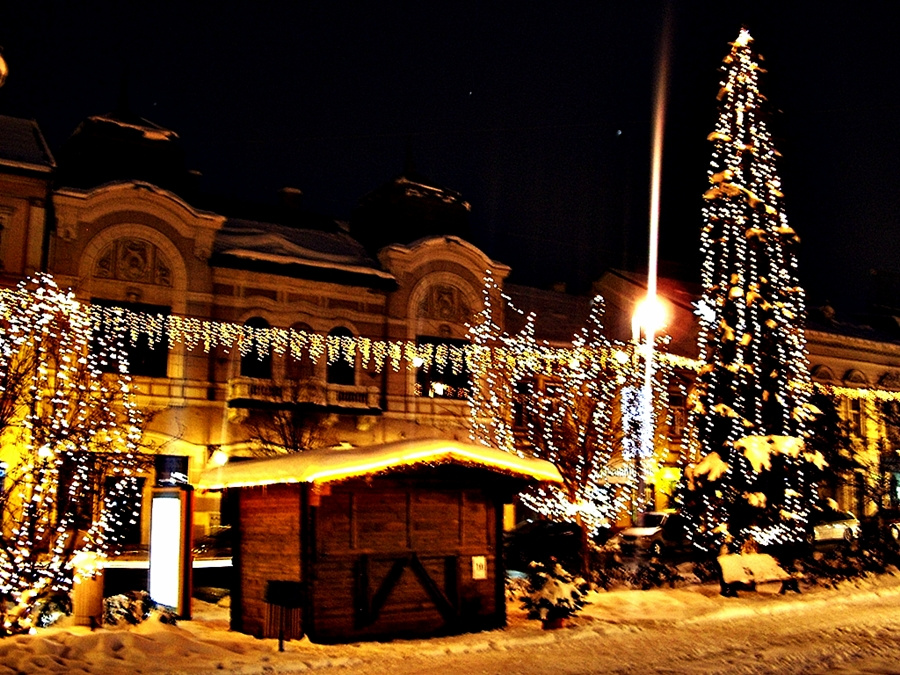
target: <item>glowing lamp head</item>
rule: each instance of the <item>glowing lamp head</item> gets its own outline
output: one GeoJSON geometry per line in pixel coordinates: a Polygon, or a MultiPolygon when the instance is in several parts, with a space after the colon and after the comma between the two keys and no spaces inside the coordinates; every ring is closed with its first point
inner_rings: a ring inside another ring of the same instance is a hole
{"type": "Polygon", "coordinates": [[[210,464],[213,466],[224,466],[228,462],[229,458],[227,453],[220,449],[216,449],[212,454],[210,458],[210,464]]]}
{"type": "Polygon", "coordinates": [[[666,310],[663,304],[657,296],[648,296],[641,300],[636,306],[632,319],[632,329],[635,336],[639,335],[640,331],[656,334],[667,325],[666,310]]]}

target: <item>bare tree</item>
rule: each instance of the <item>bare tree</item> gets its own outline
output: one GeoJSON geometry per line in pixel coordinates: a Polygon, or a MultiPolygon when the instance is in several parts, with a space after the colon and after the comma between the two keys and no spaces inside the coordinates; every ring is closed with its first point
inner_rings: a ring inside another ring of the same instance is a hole
{"type": "Polygon", "coordinates": [[[282,389],[285,402],[278,407],[252,410],[248,412],[244,425],[248,429],[255,453],[260,456],[273,456],[288,453],[296,453],[315,448],[327,446],[332,442],[333,435],[331,431],[335,421],[335,415],[327,412],[320,406],[313,405],[317,388],[314,380],[309,378],[301,380],[291,380],[282,389]]]}

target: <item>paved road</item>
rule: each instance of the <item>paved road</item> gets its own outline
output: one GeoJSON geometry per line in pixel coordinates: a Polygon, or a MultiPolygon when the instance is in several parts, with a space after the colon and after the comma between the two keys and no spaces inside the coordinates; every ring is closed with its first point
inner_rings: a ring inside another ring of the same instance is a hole
{"type": "Polygon", "coordinates": [[[729,618],[725,615],[664,621],[657,619],[615,624],[597,620],[549,634],[516,630],[508,635],[487,634],[457,643],[453,639],[393,645],[393,649],[374,658],[369,653],[347,669],[360,675],[377,674],[403,675],[441,673],[565,675],[596,673],[642,674],[647,673],[781,673],[900,673],[900,596],[892,593],[884,597],[863,593],[847,597],[836,595],[811,603],[784,603],[760,604],[760,613],[729,618]]]}

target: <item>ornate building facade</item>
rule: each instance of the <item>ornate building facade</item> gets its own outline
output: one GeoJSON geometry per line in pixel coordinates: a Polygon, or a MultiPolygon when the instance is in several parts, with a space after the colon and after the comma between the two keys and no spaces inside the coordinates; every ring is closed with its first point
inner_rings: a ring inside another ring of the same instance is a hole
{"type": "MultiPolygon", "coordinates": [[[[59,168],[34,122],[0,116],[0,277],[5,287],[44,269],[88,303],[123,307],[150,315],[172,315],[241,326],[290,328],[322,336],[429,344],[435,351],[465,344],[468,325],[481,309],[486,274],[501,286],[511,270],[467,241],[469,206],[458,193],[437,187],[410,171],[362,198],[350,224],[303,211],[297,204],[298,191],[287,191],[281,208],[249,210],[211,203],[196,192],[175,133],[129,114],[119,113],[87,119],[60,153],[59,168]]],[[[212,462],[263,455],[275,448],[366,446],[401,439],[469,437],[468,374],[465,368],[367,368],[359,355],[336,354],[337,358],[296,359],[268,344],[248,344],[246,349],[205,348],[164,339],[154,347],[141,335],[129,348],[139,407],[148,413],[145,453],[165,460],[193,484],[212,462]]],[[[807,331],[814,380],[837,389],[840,410],[859,452],[891,478],[889,499],[897,499],[896,431],[882,411],[897,404],[889,392],[900,392],[900,345],[881,335],[860,336],[833,322],[807,331]]],[[[537,309],[540,337],[565,344],[587,315],[589,299],[509,285],[508,292],[522,309],[537,309]]],[[[628,342],[632,313],[643,288],[640,278],[611,270],[595,286],[606,299],[609,337],[628,342]]],[[[660,288],[669,306],[671,351],[689,357],[697,355],[691,288],[661,280],[660,288]]],[[[670,394],[665,460],[673,468],[680,462],[689,371],[670,394]]],[[[218,497],[200,497],[196,503],[195,530],[205,534],[218,526],[218,497]]],[[[860,512],[868,508],[863,488],[851,481],[835,497],[860,512]]],[[[140,539],[147,541],[150,518],[143,517],[140,539]]],[[[148,467],[146,485],[159,477],[148,467]]]]}
{"type": "MultiPolygon", "coordinates": [[[[3,128],[33,135],[20,142],[33,161],[12,164],[23,148],[5,146],[0,183],[0,258],[7,287],[38,270],[50,271],[61,286],[72,288],[79,299],[101,306],[117,306],[148,315],[172,315],[245,326],[290,328],[319,335],[439,345],[462,345],[469,321],[480,308],[485,272],[502,282],[510,270],[455,234],[470,207],[456,194],[405,176],[381,190],[366,196],[361,228],[378,228],[371,238],[379,247],[367,249],[348,233],[347,225],[296,209],[234,215],[196,206],[176,150],[177,135],[144,120],[114,114],[92,118],[82,125],[62,153],[64,163],[59,172],[35,124],[7,118],[3,128]],[[156,183],[138,178],[121,158],[136,138],[156,183]],[[391,238],[390,211],[403,207],[401,239],[391,238]],[[414,236],[415,214],[423,214],[423,237],[414,236]],[[445,207],[451,218],[440,217],[445,207]]],[[[418,438],[467,439],[467,374],[450,369],[364,368],[358,356],[296,360],[268,345],[251,345],[250,350],[205,349],[162,340],[154,347],[143,334],[128,348],[139,408],[149,413],[144,439],[146,453],[166,458],[194,484],[211,461],[257,456],[277,447],[355,446],[418,438]]],[[[218,497],[197,498],[194,529],[203,534],[218,525],[218,497]]],[[[142,540],[148,537],[149,518],[142,518],[142,540]]],[[[156,479],[148,468],[147,485],[156,479]]]]}

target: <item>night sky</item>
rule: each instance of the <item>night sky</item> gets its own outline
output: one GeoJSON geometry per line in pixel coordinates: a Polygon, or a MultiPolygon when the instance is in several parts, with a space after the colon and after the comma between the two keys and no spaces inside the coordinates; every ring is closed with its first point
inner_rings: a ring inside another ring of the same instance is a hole
{"type": "MultiPolygon", "coordinates": [[[[216,2],[109,2],[32,0],[6,3],[0,14],[0,42],[11,74],[0,94],[0,113],[37,119],[55,153],[84,117],[115,110],[126,70],[132,110],[179,133],[206,192],[272,202],[283,185],[302,189],[306,207],[345,220],[362,195],[402,173],[408,151],[418,172],[438,185],[459,191],[471,205],[476,245],[513,268],[513,281],[543,286],[562,280],[581,292],[608,267],[640,268],[646,258],[652,101],[665,2],[630,0],[575,2],[216,2]]],[[[883,293],[900,273],[900,108],[898,22],[892,2],[782,2],[683,2],[670,5],[673,42],[663,174],[662,273],[697,279],[701,201],[711,149],[705,139],[717,117],[718,67],[743,24],[748,25],[769,70],[761,86],[771,103],[789,221],[803,239],[800,274],[812,307],[830,301],[841,314],[865,308],[874,299],[900,306],[900,299],[883,293]]]]}

